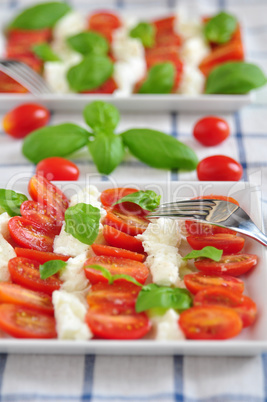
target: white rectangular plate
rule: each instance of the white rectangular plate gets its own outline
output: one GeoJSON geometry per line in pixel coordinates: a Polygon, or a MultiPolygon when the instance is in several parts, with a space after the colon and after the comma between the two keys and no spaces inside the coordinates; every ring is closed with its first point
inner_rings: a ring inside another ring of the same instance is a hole
{"type": "MultiPolygon", "coordinates": [[[[264,247],[255,241],[247,237],[245,243],[244,252],[257,254],[259,261],[257,267],[251,272],[244,276],[245,288],[245,293],[255,301],[258,307],[258,317],[253,326],[243,330],[239,336],[231,340],[223,341],[156,341],[152,339],[147,339],[132,341],[111,341],[101,340],[79,341],[45,340],[22,340],[6,338],[0,339],[0,352],[15,353],[80,354],[86,354],[147,355],[173,355],[177,354],[188,355],[253,355],[267,350],[267,306],[266,302],[267,284],[266,251],[264,247]]],[[[138,189],[153,190],[162,195],[162,202],[174,201],[182,197],[192,197],[206,194],[227,195],[237,199],[256,224],[261,228],[260,190],[251,184],[242,182],[182,182],[154,183],[138,185],[138,181],[130,184],[138,189]]],[[[87,182],[60,182],[56,183],[69,197],[89,184],[95,184],[100,191],[113,187],[128,187],[127,183],[97,182],[89,178],[87,182]]],[[[18,182],[11,188],[27,194],[27,183],[18,182]]]]}

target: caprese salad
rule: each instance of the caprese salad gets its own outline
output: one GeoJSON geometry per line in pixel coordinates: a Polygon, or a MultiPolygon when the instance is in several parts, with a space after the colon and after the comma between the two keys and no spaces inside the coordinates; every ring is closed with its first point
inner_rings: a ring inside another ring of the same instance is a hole
{"type": "MultiPolygon", "coordinates": [[[[254,323],[257,313],[257,307],[253,300],[244,294],[244,282],[237,277],[245,273],[257,265],[257,256],[241,253],[245,239],[230,230],[186,220],[183,230],[179,221],[165,218],[149,220],[147,214],[159,205],[160,197],[152,191],[138,191],[133,188],[120,188],[106,189],[101,194],[95,186],[90,186],[68,198],[59,188],[40,175],[35,175],[30,180],[28,190],[32,199],[10,190],[0,190],[0,304],[0,328],[6,336],[21,338],[54,338],[74,340],[104,339],[129,340],[144,338],[159,340],[210,339],[227,339],[238,335],[242,329],[254,323]],[[182,256],[182,243],[191,245],[192,251],[182,256]]],[[[236,200],[223,197],[232,203],[236,200]]]]}

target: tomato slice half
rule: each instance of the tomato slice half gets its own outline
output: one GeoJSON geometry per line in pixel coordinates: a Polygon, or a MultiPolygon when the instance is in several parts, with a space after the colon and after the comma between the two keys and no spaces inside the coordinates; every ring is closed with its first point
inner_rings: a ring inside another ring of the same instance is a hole
{"type": "MultiPolygon", "coordinates": [[[[142,284],[144,284],[149,274],[149,269],[143,263],[129,259],[113,257],[99,256],[90,258],[84,263],[85,275],[93,285],[99,282],[107,283],[108,281],[103,275],[100,271],[94,269],[89,267],[89,265],[99,265],[109,270],[112,275],[121,274],[130,275],[142,284]]],[[[119,282],[126,282],[122,278],[116,281],[119,282]]]]}
{"type": "Polygon", "coordinates": [[[227,228],[223,228],[218,226],[202,223],[201,223],[197,221],[192,221],[186,220],[185,223],[185,227],[187,231],[190,235],[197,236],[211,236],[211,235],[223,233],[224,234],[230,234],[234,235],[237,233],[232,230],[227,228]]]}
{"type": "Polygon", "coordinates": [[[242,294],[244,290],[244,282],[234,277],[227,275],[221,276],[213,275],[209,275],[202,273],[197,273],[195,274],[188,274],[184,276],[184,281],[187,288],[192,294],[195,294],[201,290],[214,287],[214,286],[219,287],[226,289],[230,289],[234,292],[239,293],[237,294],[242,294]]]}
{"type": "Polygon", "coordinates": [[[204,340],[218,340],[231,338],[239,334],[243,326],[242,321],[237,312],[230,308],[219,306],[199,306],[197,307],[193,307],[181,313],[179,319],[179,323],[187,339],[204,340]]]}
{"type": "Polygon", "coordinates": [[[15,252],[17,256],[18,257],[22,257],[37,261],[38,262],[42,264],[43,264],[48,261],[53,260],[59,260],[66,261],[70,258],[72,257],[64,255],[63,255],[50,252],[44,252],[36,250],[29,249],[23,248],[15,247],[15,252]]]}
{"type": "Polygon", "coordinates": [[[205,258],[195,261],[195,265],[197,269],[207,274],[212,275],[225,275],[238,276],[243,274],[247,272],[254,267],[257,263],[258,259],[256,255],[250,254],[237,254],[235,255],[223,255],[220,261],[218,262],[212,260],[207,258],[205,258]]]}
{"type": "MultiPolygon", "coordinates": [[[[115,202],[128,195],[136,192],[139,190],[132,188],[113,188],[115,189],[110,189],[104,190],[101,194],[100,199],[102,204],[106,207],[112,207],[115,202]]],[[[139,215],[145,215],[143,214],[148,212],[144,210],[139,206],[133,203],[129,202],[124,202],[114,206],[114,208],[120,211],[124,214],[139,215]]]]}
{"type": "Polygon", "coordinates": [[[107,210],[107,214],[104,221],[104,224],[114,227],[119,230],[132,236],[136,236],[137,234],[141,234],[145,231],[150,221],[141,216],[131,215],[127,215],[122,213],[116,209],[112,208],[107,210]]]}
{"type": "Polygon", "coordinates": [[[131,259],[136,261],[143,262],[145,258],[145,255],[134,252],[120,248],[105,245],[97,244],[92,244],[91,247],[95,254],[99,256],[103,255],[104,256],[109,256],[121,258],[131,259]]]}
{"type": "Polygon", "coordinates": [[[105,225],[103,229],[103,235],[107,243],[114,247],[116,247],[128,250],[139,253],[144,253],[144,249],[142,243],[142,241],[136,238],[116,229],[111,226],[107,225],[105,225]]]}
{"type": "Polygon", "coordinates": [[[5,332],[14,337],[19,338],[40,338],[38,339],[46,338],[56,338],[57,336],[55,325],[55,321],[54,317],[35,311],[31,309],[11,304],[0,304],[0,328],[5,332]]]}
{"type": "Polygon", "coordinates": [[[222,250],[224,254],[237,253],[241,251],[244,245],[245,239],[239,236],[228,234],[221,233],[219,234],[215,234],[211,236],[193,236],[191,235],[186,238],[190,246],[195,250],[200,250],[207,246],[212,246],[222,250]]]}

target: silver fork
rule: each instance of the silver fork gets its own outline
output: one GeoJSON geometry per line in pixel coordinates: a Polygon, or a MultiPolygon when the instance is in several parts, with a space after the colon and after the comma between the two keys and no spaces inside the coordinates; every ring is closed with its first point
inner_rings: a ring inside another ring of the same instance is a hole
{"type": "Polygon", "coordinates": [[[226,228],[242,233],[256,240],[267,247],[267,236],[262,232],[259,229],[254,223],[246,212],[240,207],[233,203],[225,201],[210,199],[204,199],[202,200],[186,200],[163,204],[155,210],[147,215],[148,218],[164,217],[175,218],[185,218],[189,220],[196,220],[226,228]]]}
{"type": "Polygon", "coordinates": [[[31,68],[29,66],[22,62],[15,60],[7,59],[9,60],[4,60],[0,59],[0,71],[6,74],[18,82],[31,92],[32,94],[36,96],[48,94],[51,94],[52,92],[47,84],[43,78],[31,68]]]}

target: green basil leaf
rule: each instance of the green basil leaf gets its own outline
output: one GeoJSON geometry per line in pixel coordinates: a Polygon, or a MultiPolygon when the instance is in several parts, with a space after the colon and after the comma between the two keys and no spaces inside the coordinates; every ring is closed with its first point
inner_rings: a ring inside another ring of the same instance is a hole
{"type": "Polygon", "coordinates": [[[162,169],[172,169],[193,170],[196,168],[198,161],[196,154],[191,148],[175,139],[174,137],[165,134],[161,132],[149,129],[131,129],[121,134],[123,138],[124,143],[129,149],[134,156],[150,166],[162,169]]]}
{"type": "Polygon", "coordinates": [[[6,212],[11,216],[21,215],[20,214],[20,207],[22,203],[28,199],[24,194],[18,193],[12,190],[0,189],[0,213],[2,213],[6,212]]]}
{"type": "Polygon", "coordinates": [[[61,270],[66,267],[67,263],[65,261],[59,260],[50,260],[39,266],[40,275],[41,279],[46,279],[51,276],[55,274],[61,270]]]}
{"type": "Polygon", "coordinates": [[[140,39],[144,47],[148,48],[153,47],[153,46],[155,42],[155,36],[156,30],[154,25],[149,23],[143,22],[139,22],[130,32],[130,36],[134,38],[140,39]]]}
{"type": "Polygon", "coordinates": [[[89,104],[84,108],[83,115],[86,122],[94,131],[101,131],[105,132],[114,130],[118,124],[120,119],[120,114],[118,110],[114,105],[101,101],[94,101],[89,104]]]}
{"type": "Polygon", "coordinates": [[[253,64],[242,62],[228,62],[214,68],[209,75],[207,79],[205,91],[206,94],[245,94],[252,90],[260,87],[266,84],[267,80],[265,75],[259,67],[253,64]]]}
{"type": "Polygon", "coordinates": [[[66,221],[65,231],[70,234],[81,242],[90,245],[94,242],[98,235],[99,230],[100,216],[100,210],[92,205],[83,203],[79,203],[74,206],[67,209],[65,213],[65,223],[66,221]]]}
{"type": "Polygon", "coordinates": [[[84,129],[72,123],[67,123],[54,126],[48,126],[34,131],[26,137],[25,137],[22,150],[23,154],[33,163],[37,163],[43,159],[54,156],[67,156],[86,145],[88,141],[88,138],[91,134],[84,129]]]}
{"type": "Polygon", "coordinates": [[[53,27],[57,21],[70,11],[72,9],[64,2],[46,2],[39,4],[35,5],[26,9],[16,16],[14,20],[10,23],[9,28],[14,28],[34,30],[53,27]]]}
{"type": "Polygon", "coordinates": [[[67,79],[70,86],[74,91],[79,92],[87,90],[91,90],[96,88],[103,84],[112,75],[113,71],[113,64],[110,59],[106,56],[100,55],[93,55],[93,54],[85,57],[82,62],[70,68],[67,73],[67,79]]]}
{"type": "Polygon", "coordinates": [[[109,46],[107,39],[99,33],[91,31],[87,32],[82,32],[73,36],[67,38],[67,43],[76,51],[84,55],[93,54],[104,55],[108,54],[109,46]]]}
{"type": "Polygon", "coordinates": [[[99,172],[99,173],[108,175],[120,164],[124,156],[124,148],[121,136],[113,134],[102,134],[100,133],[95,136],[94,140],[88,143],[89,150],[92,156],[94,162],[99,172]]]}
{"type": "Polygon", "coordinates": [[[225,12],[221,12],[215,16],[208,21],[204,27],[204,34],[207,40],[211,42],[220,44],[228,42],[237,28],[237,19],[232,15],[225,12]]]}
{"type": "Polygon", "coordinates": [[[194,250],[190,252],[190,253],[183,257],[183,261],[184,260],[194,259],[202,257],[211,259],[218,262],[220,260],[223,253],[223,250],[220,250],[212,246],[209,246],[205,247],[200,250],[194,250]]]}
{"type": "Polygon", "coordinates": [[[186,289],[165,287],[163,286],[161,287],[155,284],[150,284],[145,286],[144,285],[138,296],[136,304],[136,312],[140,312],[145,311],[152,308],[163,308],[167,309],[171,308],[183,311],[191,307],[192,303],[192,298],[190,294],[186,289]]]}
{"type": "Polygon", "coordinates": [[[46,43],[41,43],[33,46],[33,51],[37,56],[40,59],[46,62],[49,61],[61,61],[61,60],[53,51],[50,45],[46,43]]]}
{"type": "Polygon", "coordinates": [[[173,64],[169,62],[160,63],[152,66],[148,72],[148,77],[141,86],[138,93],[145,94],[166,94],[171,93],[174,85],[175,75],[175,68],[173,64]]]}
{"type": "Polygon", "coordinates": [[[155,193],[155,192],[151,190],[141,191],[135,192],[124,197],[123,197],[113,204],[114,205],[124,202],[131,202],[138,205],[142,208],[149,211],[152,211],[159,206],[161,196],[155,193]]]}
{"type": "Polygon", "coordinates": [[[129,275],[122,274],[112,275],[108,269],[103,267],[99,265],[92,264],[92,265],[85,266],[91,268],[92,268],[100,271],[107,280],[108,278],[108,283],[112,285],[114,281],[118,279],[123,279],[134,284],[138,286],[144,286],[136,280],[136,279],[129,275]]]}

